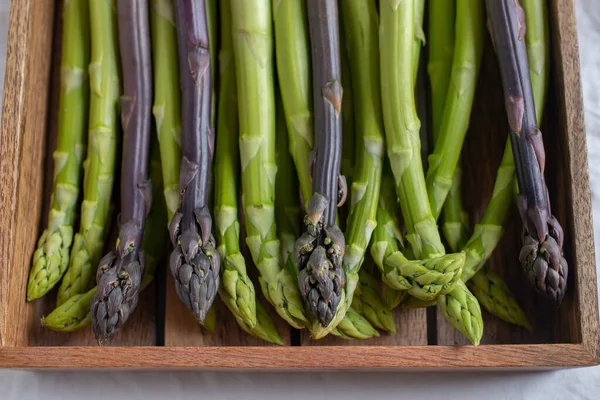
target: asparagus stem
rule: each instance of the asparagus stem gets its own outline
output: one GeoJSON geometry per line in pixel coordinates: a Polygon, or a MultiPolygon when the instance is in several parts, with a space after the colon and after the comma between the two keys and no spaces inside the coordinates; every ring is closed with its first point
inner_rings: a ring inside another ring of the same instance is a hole
{"type": "Polygon", "coordinates": [[[203,323],[217,293],[220,282],[220,260],[215,250],[215,241],[211,231],[212,219],[208,206],[209,188],[213,148],[213,138],[211,122],[212,98],[211,64],[205,1],[176,0],[175,9],[182,101],[182,153],[180,177],[181,207],[171,221],[170,234],[174,249],[170,257],[170,268],[175,280],[175,288],[180,299],[194,315],[199,322],[203,323]]]}
{"type": "Polygon", "coordinates": [[[88,118],[89,92],[87,68],[90,57],[89,9],[87,0],[76,0],[65,4],[63,8],[63,22],[61,67],[57,146],[53,154],[54,164],[54,172],[51,204],[46,227],[38,241],[36,250],[33,256],[33,265],[30,273],[27,294],[28,301],[40,298],[56,285],[67,269],[69,262],[69,254],[73,240],[73,224],[77,211],[82,173],[82,162],[85,155],[86,129],[88,118]]]}
{"type": "MultiPolygon", "coordinates": [[[[428,259],[435,255],[440,263],[461,268],[464,261],[464,253],[446,255],[428,202],[422,163],[420,153],[420,141],[419,134],[420,122],[416,114],[414,94],[414,84],[411,57],[411,40],[414,27],[414,0],[400,2],[380,1],[380,31],[382,104],[389,158],[395,180],[396,190],[407,229],[407,238],[416,259],[428,259]]],[[[434,263],[429,265],[437,270],[434,263]]]]}
{"type": "Polygon", "coordinates": [[[464,254],[460,253],[445,255],[441,261],[438,257],[422,260],[409,260],[400,250],[397,244],[402,242],[401,234],[396,215],[396,197],[394,191],[394,182],[388,167],[382,179],[381,191],[377,213],[377,225],[371,247],[371,254],[382,275],[382,281],[391,288],[397,290],[408,290],[409,294],[423,300],[431,300],[441,294],[447,293],[452,290],[459,280],[462,271],[461,267],[464,262],[464,254]]]}
{"type": "Polygon", "coordinates": [[[294,161],[304,205],[305,208],[312,194],[312,185],[309,173],[309,156],[313,146],[313,123],[312,112],[310,54],[305,1],[298,0],[278,1],[273,0],[273,17],[274,21],[277,70],[289,137],[289,149],[294,161]]]}
{"type": "Polygon", "coordinates": [[[352,308],[362,315],[376,328],[384,330],[392,333],[396,333],[395,323],[391,311],[381,296],[380,282],[371,275],[367,268],[363,267],[359,273],[359,283],[355,291],[352,304],[352,308]]]}
{"type": "Polygon", "coordinates": [[[123,149],[121,183],[121,213],[119,219],[119,234],[115,248],[102,258],[97,271],[98,290],[91,302],[93,331],[101,344],[121,328],[135,309],[138,301],[140,286],[145,267],[145,255],[142,248],[145,220],[150,210],[152,198],[151,184],[148,178],[148,164],[151,129],[152,83],[151,52],[147,3],[119,0],[117,4],[118,12],[119,42],[124,85],[121,100],[121,121],[123,128],[123,149]]]}
{"type": "MultiPolygon", "coordinates": [[[[384,154],[383,124],[379,88],[377,9],[373,1],[366,1],[349,0],[342,3],[341,13],[343,17],[345,41],[348,52],[351,83],[356,95],[356,106],[354,117],[356,124],[356,149],[351,198],[351,202],[345,235],[346,246],[343,261],[343,269],[346,281],[344,291],[345,301],[337,311],[332,327],[336,326],[344,317],[345,311],[353,302],[353,296],[359,280],[359,273],[366,249],[376,225],[376,213],[381,181],[382,162],[384,154]]],[[[331,329],[325,325],[317,329],[310,328],[314,338],[323,337],[331,329]]]]}
{"type": "Polygon", "coordinates": [[[464,138],[468,128],[469,120],[481,63],[484,38],[484,0],[467,0],[457,2],[456,17],[456,41],[451,75],[447,93],[442,122],[433,152],[429,158],[429,169],[427,175],[427,190],[433,216],[437,220],[452,184],[455,170],[458,163],[464,138]]]}
{"type": "Polygon", "coordinates": [[[525,38],[528,57],[528,64],[538,126],[541,125],[542,116],[546,100],[550,68],[550,38],[548,20],[548,13],[547,2],[544,0],[520,0],[521,5],[525,13],[525,21],[526,29],[525,38]]]}
{"type": "Polygon", "coordinates": [[[120,78],[119,74],[116,17],[111,1],[96,1],[90,3],[91,61],[89,66],[90,84],[90,104],[87,158],[84,162],[84,190],[79,231],[75,236],[71,252],[68,272],[62,281],[57,302],[60,304],[72,295],[88,291],[94,283],[94,272],[102,253],[110,219],[111,200],[113,189],[117,136],[117,110],[120,91],[120,78]]]}
{"type": "Polygon", "coordinates": [[[247,236],[246,240],[254,262],[260,274],[259,279],[262,291],[266,298],[275,308],[279,315],[295,328],[302,328],[306,321],[297,283],[293,279],[288,269],[280,267],[284,261],[280,259],[280,245],[277,235],[274,206],[275,184],[277,169],[275,158],[275,109],[273,71],[273,46],[271,1],[265,0],[231,0],[233,43],[235,59],[240,133],[239,146],[240,150],[242,194],[247,236]]]}
{"type": "Polygon", "coordinates": [[[164,195],[168,210],[168,224],[180,206],[179,181],[179,171],[181,156],[181,104],[177,55],[177,41],[173,3],[171,0],[151,0],[151,19],[153,52],[154,92],[154,101],[153,112],[159,137],[161,160],[163,170],[162,175],[164,183],[164,195]]]}
{"type": "Polygon", "coordinates": [[[428,57],[428,74],[430,79],[431,93],[432,134],[434,142],[437,140],[441,127],[452,68],[454,51],[455,29],[456,0],[429,0],[428,15],[429,21],[428,46],[429,50],[428,57]]]}
{"type": "Polygon", "coordinates": [[[538,128],[528,63],[528,56],[524,40],[525,28],[523,11],[518,3],[513,1],[486,1],[491,32],[493,39],[501,73],[512,148],[515,161],[517,180],[519,188],[518,204],[523,224],[523,245],[519,257],[532,286],[540,293],[556,303],[560,303],[565,293],[568,270],[568,266],[562,251],[564,237],[562,228],[551,212],[550,202],[544,177],[545,159],[545,152],[541,133],[538,128]]]}
{"type": "Polygon", "coordinates": [[[223,262],[222,283],[219,293],[221,298],[244,329],[252,330],[257,324],[256,297],[254,286],[247,273],[245,260],[240,251],[239,241],[238,200],[239,174],[238,127],[235,70],[231,26],[231,10],[228,1],[222,1],[221,14],[221,48],[219,54],[220,69],[219,73],[218,120],[218,133],[215,160],[215,191],[214,212],[216,224],[217,249],[223,262]]]}
{"type": "Polygon", "coordinates": [[[336,0],[310,0],[307,4],[312,55],[314,123],[315,138],[314,161],[312,168],[312,193],[304,222],[307,230],[297,241],[296,246],[295,262],[299,270],[299,287],[307,307],[317,321],[310,329],[314,338],[318,338],[330,331],[335,325],[328,327],[338,312],[338,307],[344,299],[343,289],[345,282],[345,275],[342,266],[345,245],[344,236],[337,224],[337,216],[336,207],[344,203],[346,191],[345,184],[340,174],[342,145],[341,140],[341,108],[343,91],[341,84],[338,13],[336,0]]]}
{"type": "Polygon", "coordinates": [[[350,307],[345,314],[344,319],[330,332],[334,335],[346,340],[363,339],[368,339],[380,336],[379,332],[371,325],[367,319],[353,308],[350,307]]]}
{"type": "MultiPolygon", "coordinates": [[[[356,138],[355,125],[352,83],[348,50],[348,45],[343,46],[340,51],[341,55],[342,85],[343,89],[342,116],[342,153],[341,170],[347,181],[347,185],[351,185],[353,178],[353,173],[356,162],[356,138]]],[[[346,35],[342,17],[340,21],[340,36],[345,39],[346,35]]],[[[351,203],[351,193],[348,193],[348,197],[345,204],[347,207],[349,200],[351,203]]]]}
{"type": "Polygon", "coordinates": [[[511,294],[510,290],[500,276],[491,270],[484,268],[476,274],[467,282],[467,286],[480,302],[489,312],[505,321],[513,324],[522,326],[528,329],[532,328],[525,314],[514,297],[511,294]]]}
{"type": "Polygon", "coordinates": [[[414,7],[414,27],[412,53],[412,64],[413,82],[416,82],[419,68],[421,49],[426,44],[426,39],[423,26],[426,4],[425,0],[415,0],[414,7]]]}
{"type": "MultiPolygon", "coordinates": [[[[157,136],[153,136],[151,147],[150,178],[152,182],[153,200],[151,209],[145,224],[145,232],[142,244],[146,266],[140,288],[141,293],[152,281],[154,277],[154,272],[158,264],[167,253],[168,232],[166,228],[167,218],[167,209],[165,200],[160,197],[163,190],[163,183],[161,173],[161,162],[157,136]],[[153,234],[145,234],[150,231],[153,234]]],[[[97,286],[94,286],[89,292],[72,296],[60,305],[45,317],[41,318],[41,325],[55,331],[70,332],[89,327],[92,321],[90,309],[92,297],[97,293],[97,286]]]]}
{"type": "MultiPolygon", "coordinates": [[[[454,1],[446,1],[432,0],[430,7],[430,37],[429,41],[430,49],[430,60],[429,69],[431,84],[434,127],[434,140],[437,138],[445,105],[450,76],[454,43],[454,15],[456,5],[454,1]]],[[[493,314],[509,322],[524,325],[528,325],[526,318],[506,285],[501,278],[488,269],[481,269],[474,277],[475,281],[469,281],[471,274],[470,270],[476,265],[486,263],[487,257],[481,262],[485,252],[484,247],[478,247],[474,244],[483,245],[484,241],[472,241],[467,249],[467,257],[462,276],[464,280],[484,307],[493,314]]],[[[461,181],[460,159],[454,174],[452,186],[443,207],[443,221],[442,230],[451,251],[458,251],[467,245],[471,233],[468,224],[468,215],[463,208],[461,181]]],[[[499,169],[499,173],[506,173],[509,182],[513,174],[508,167],[499,169]]],[[[496,229],[486,229],[492,237],[496,229]]],[[[493,193],[501,193],[503,188],[499,187],[493,193]]],[[[502,196],[494,197],[491,204],[497,199],[501,200],[502,196]]],[[[509,146],[507,150],[510,155],[511,150],[509,146]]],[[[489,240],[485,245],[490,245],[489,240]]],[[[506,205],[511,204],[507,200],[506,205]]]]}
{"type": "Polygon", "coordinates": [[[451,322],[453,326],[469,339],[476,347],[479,344],[483,333],[483,322],[480,307],[477,300],[462,281],[460,281],[450,293],[438,296],[438,304],[442,313],[447,320],[451,322]]]}

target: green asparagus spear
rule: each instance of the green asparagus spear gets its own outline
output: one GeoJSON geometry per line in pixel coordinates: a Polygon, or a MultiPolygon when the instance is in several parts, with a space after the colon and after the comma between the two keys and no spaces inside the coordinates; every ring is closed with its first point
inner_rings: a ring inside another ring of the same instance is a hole
{"type": "Polygon", "coordinates": [[[379,332],[372,326],[366,318],[354,309],[351,307],[346,311],[344,319],[330,332],[334,335],[343,339],[349,340],[360,339],[368,339],[380,336],[379,332]]]}
{"type": "Polygon", "coordinates": [[[423,29],[423,25],[425,13],[426,4],[425,0],[415,0],[414,9],[414,24],[412,62],[413,82],[416,82],[418,73],[418,68],[420,59],[421,49],[426,43],[426,39],[425,34],[423,29]]]}
{"type": "MultiPolygon", "coordinates": [[[[140,288],[142,292],[152,281],[154,277],[154,272],[158,264],[164,257],[168,251],[167,209],[165,201],[161,194],[163,190],[163,183],[161,173],[162,168],[157,136],[153,135],[151,147],[150,177],[153,184],[153,203],[145,225],[145,231],[153,234],[145,234],[142,244],[146,258],[146,267],[140,288]]],[[[68,332],[76,331],[90,326],[92,321],[90,310],[90,303],[97,290],[97,285],[88,292],[72,296],[49,314],[41,319],[41,324],[46,328],[57,331],[68,332]]]]}
{"type": "Polygon", "coordinates": [[[451,76],[448,88],[441,127],[435,143],[435,148],[429,159],[429,169],[427,175],[427,190],[433,216],[437,220],[452,184],[455,170],[459,159],[464,138],[466,134],[480,68],[483,50],[485,21],[484,16],[484,0],[466,0],[457,2],[456,17],[456,38],[451,76]]]}
{"type": "Polygon", "coordinates": [[[243,319],[234,314],[236,320],[240,327],[250,334],[256,337],[271,343],[280,345],[284,344],[272,319],[260,301],[256,301],[256,323],[254,327],[250,328],[243,319]]]}
{"type": "Polygon", "coordinates": [[[277,169],[275,158],[275,103],[274,96],[272,15],[271,2],[267,0],[231,0],[232,26],[238,97],[238,108],[240,131],[239,146],[240,150],[242,194],[247,235],[246,240],[254,262],[260,274],[259,281],[265,297],[275,308],[279,315],[294,327],[301,328],[306,321],[297,283],[292,279],[288,270],[281,267],[280,256],[280,245],[277,235],[274,206],[275,184],[277,169]]]}
{"type": "MultiPolygon", "coordinates": [[[[347,181],[347,185],[351,185],[353,178],[353,172],[356,161],[356,138],[354,112],[352,85],[349,56],[348,55],[347,46],[342,43],[341,50],[342,87],[344,91],[343,95],[342,110],[342,129],[343,133],[342,142],[342,159],[341,170],[347,181]]],[[[345,38],[345,33],[342,21],[340,21],[340,36],[345,38]]],[[[348,193],[348,197],[344,206],[347,206],[351,200],[351,193],[348,193]]],[[[342,220],[341,223],[344,224],[347,222],[342,220]]]]}
{"type": "Polygon", "coordinates": [[[541,125],[542,117],[546,100],[546,96],[548,84],[550,67],[550,41],[548,19],[548,9],[546,0],[520,0],[520,3],[525,13],[525,26],[526,24],[525,38],[531,84],[535,102],[535,109],[538,125],[541,125]]]}
{"type": "Polygon", "coordinates": [[[500,276],[487,268],[483,268],[467,282],[467,286],[483,306],[492,314],[507,322],[522,326],[528,329],[532,328],[525,314],[515,299],[511,294],[510,290],[500,276]]]}
{"type": "Polygon", "coordinates": [[[392,333],[396,333],[395,323],[391,311],[387,306],[386,302],[381,297],[380,282],[372,276],[368,268],[363,266],[359,273],[359,283],[355,291],[352,304],[352,308],[365,317],[375,328],[388,331],[392,333]]]}
{"type": "Polygon", "coordinates": [[[305,0],[290,0],[282,1],[272,0],[275,35],[275,50],[279,82],[289,137],[289,150],[294,160],[304,206],[306,206],[312,194],[312,186],[309,174],[309,155],[313,145],[313,128],[311,86],[310,54],[305,0]]]}
{"type": "MultiPolygon", "coordinates": [[[[388,155],[395,180],[397,194],[407,229],[406,239],[410,243],[412,251],[416,259],[427,259],[430,267],[439,270],[435,263],[445,264],[454,270],[458,265],[458,269],[462,268],[464,257],[462,253],[446,255],[428,202],[422,163],[420,154],[419,121],[415,108],[413,71],[412,56],[412,41],[414,29],[414,14],[415,0],[407,0],[402,2],[388,1],[380,1],[380,42],[382,102],[388,155]]],[[[451,290],[451,285],[444,290],[451,290]]]]}
{"type": "Polygon", "coordinates": [[[151,0],[151,20],[153,51],[154,93],[154,102],[153,111],[160,144],[161,160],[163,171],[164,193],[168,210],[168,224],[180,205],[179,182],[179,174],[181,155],[181,95],[179,85],[179,75],[177,53],[177,40],[173,4],[172,0],[151,0]]]}
{"type": "Polygon", "coordinates": [[[40,298],[56,285],[65,272],[69,263],[69,254],[73,240],[73,224],[77,210],[82,174],[82,160],[85,155],[86,125],[88,120],[89,92],[87,66],[90,60],[90,44],[88,0],[76,0],[63,4],[63,22],[61,67],[57,146],[53,154],[54,164],[53,188],[47,226],[39,239],[36,251],[33,256],[33,265],[30,273],[27,294],[28,301],[40,298]]]}
{"type": "Polygon", "coordinates": [[[428,46],[429,50],[428,57],[428,74],[430,79],[431,95],[432,132],[434,141],[438,138],[441,127],[452,68],[452,64],[454,52],[456,0],[429,0],[428,15],[429,21],[428,46]]]}
{"type": "Polygon", "coordinates": [[[92,49],[89,69],[91,93],[87,158],[85,162],[84,189],[79,232],[75,237],[68,270],[59,289],[57,303],[60,304],[73,295],[87,292],[94,284],[94,273],[101,257],[110,217],[110,206],[113,190],[114,173],[116,158],[118,111],[118,103],[121,89],[118,53],[117,26],[116,10],[111,0],[90,1],[90,24],[92,49]]]}
{"type": "Polygon", "coordinates": [[[289,255],[293,253],[296,239],[300,230],[300,220],[302,212],[299,200],[298,181],[294,168],[293,160],[288,149],[289,148],[287,132],[283,109],[279,96],[276,96],[277,100],[276,129],[276,159],[278,168],[278,172],[276,178],[276,200],[275,207],[278,236],[280,240],[281,261],[288,260],[289,255]]]}
{"type": "Polygon", "coordinates": [[[252,330],[257,324],[256,305],[256,296],[254,286],[247,273],[245,260],[240,251],[239,242],[239,229],[237,197],[239,182],[238,126],[235,71],[231,28],[231,11],[228,0],[222,2],[221,13],[221,48],[219,54],[220,67],[219,76],[218,116],[217,137],[215,160],[215,185],[214,190],[215,200],[214,211],[216,226],[217,249],[223,261],[222,284],[219,290],[220,297],[244,329],[252,330]]]}
{"type": "Polygon", "coordinates": [[[451,322],[453,326],[469,339],[476,347],[479,343],[483,334],[483,324],[480,307],[478,301],[461,280],[455,287],[450,293],[438,296],[438,304],[442,313],[447,320],[451,322]]]}

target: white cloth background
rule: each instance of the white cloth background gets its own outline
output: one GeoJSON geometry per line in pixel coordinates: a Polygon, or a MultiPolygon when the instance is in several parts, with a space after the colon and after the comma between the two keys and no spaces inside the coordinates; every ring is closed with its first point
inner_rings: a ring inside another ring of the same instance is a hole
{"type": "MultiPolygon", "coordinates": [[[[337,373],[333,374],[211,373],[137,372],[35,372],[0,370],[0,399],[13,400],[43,399],[47,400],[144,399],[227,399],[258,398],[266,400],[284,398],[288,400],[330,398],[357,399],[366,397],[381,400],[402,398],[435,400],[452,398],[469,399],[600,399],[600,366],[539,373],[507,372],[483,373],[463,372],[441,373],[337,373]]],[[[589,162],[595,218],[595,236],[600,239],[600,50],[600,2],[596,0],[576,0],[588,144],[589,162]]],[[[4,72],[9,0],[0,0],[0,94],[4,72]]],[[[600,254],[600,240],[596,240],[596,253],[600,254]]]]}

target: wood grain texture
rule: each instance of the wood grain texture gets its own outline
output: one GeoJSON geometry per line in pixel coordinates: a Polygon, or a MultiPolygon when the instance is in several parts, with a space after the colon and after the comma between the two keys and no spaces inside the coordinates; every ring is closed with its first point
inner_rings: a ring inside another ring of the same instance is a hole
{"type": "Polygon", "coordinates": [[[552,345],[489,345],[477,347],[469,346],[388,346],[272,347],[117,347],[107,351],[99,347],[6,347],[0,350],[0,367],[25,368],[125,368],[146,369],[150,368],[171,369],[229,369],[288,370],[313,372],[317,370],[425,368],[429,369],[450,368],[552,368],[594,365],[598,362],[582,344],[556,344],[552,345]]]}

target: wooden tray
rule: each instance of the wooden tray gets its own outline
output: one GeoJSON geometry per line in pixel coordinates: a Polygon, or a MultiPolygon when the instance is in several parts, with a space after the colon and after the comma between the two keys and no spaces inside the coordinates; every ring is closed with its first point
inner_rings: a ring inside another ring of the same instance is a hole
{"type": "MultiPolygon", "coordinates": [[[[551,85],[542,129],[548,155],[547,178],[554,211],[564,226],[566,239],[565,249],[570,268],[568,292],[564,301],[557,310],[530,294],[517,259],[520,225],[515,212],[502,242],[491,260],[491,266],[504,277],[534,325],[531,332],[504,323],[485,313],[485,333],[480,347],[464,346],[465,340],[433,309],[395,312],[399,333],[367,341],[348,342],[331,337],[315,343],[302,333],[291,330],[278,319],[285,346],[267,346],[242,332],[221,304],[217,304],[221,316],[217,333],[209,334],[200,328],[176,297],[166,273],[159,274],[153,289],[147,289],[126,328],[105,347],[96,346],[90,330],[67,334],[51,332],[40,327],[39,318],[54,308],[55,291],[34,303],[25,303],[25,293],[31,259],[46,211],[46,201],[52,166],[49,149],[53,147],[58,69],[60,20],[59,3],[52,0],[13,0],[11,9],[0,146],[0,367],[31,368],[120,368],[291,369],[330,370],[376,368],[380,369],[508,367],[537,368],[583,366],[597,364],[599,359],[596,273],[585,138],[574,8],[573,0],[551,0],[552,60],[551,85]]],[[[498,71],[491,46],[488,40],[466,145],[470,153],[464,160],[465,189],[470,195],[465,197],[473,221],[480,220],[490,195],[507,131],[498,71]]]]}

